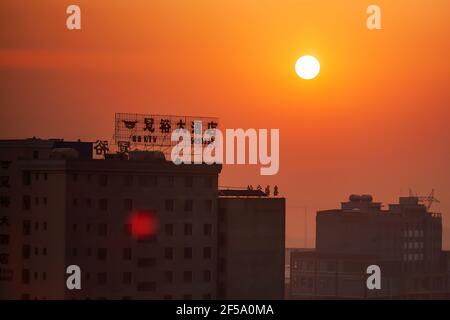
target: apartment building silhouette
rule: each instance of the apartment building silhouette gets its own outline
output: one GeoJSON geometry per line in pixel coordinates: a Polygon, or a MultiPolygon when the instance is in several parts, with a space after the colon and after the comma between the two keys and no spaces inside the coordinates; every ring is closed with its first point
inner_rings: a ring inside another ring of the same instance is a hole
{"type": "MultiPolygon", "coordinates": [[[[219,228],[223,239],[231,230],[219,225],[219,201],[225,203],[230,200],[219,198],[218,177],[221,170],[221,165],[175,165],[158,152],[130,152],[128,156],[110,155],[103,159],[93,159],[92,143],[55,140],[26,139],[0,141],[1,176],[4,186],[0,191],[2,202],[0,232],[1,236],[0,295],[1,299],[181,299],[254,298],[250,286],[237,297],[225,289],[234,285],[231,281],[239,280],[245,286],[246,277],[240,276],[227,280],[218,277],[220,264],[228,263],[228,270],[239,269],[240,265],[233,265],[232,246],[228,246],[229,254],[219,253],[219,228]],[[130,232],[130,217],[137,212],[147,212],[153,215],[157,223],[157,233],[137,240],[130,232]],[[78,265],[82,271],[82,290],[67,290],[65,268],[70,265],[78,265]],[[222,289],[219,295],[219,282],[222,289]]],[[[267,260],[282,265],[284,257],[284,199],[264,196],[270,209],[269,220],[277,220],[279,224],[260,224],[270,233],[277,234],[279,246],[265,251],[267,260]],[[273,206],[274,201],[283,205],[273,206]]],[[[253,248],[248,247],[250,256],[242,270],[252,266],[258,268],[259,261],[250,257],[259,252],[260,244],[254,241],[253,248]]],[[[274,284],[273,279],[284,274],[282,269],[279,274],[259,279],[262,283],[274,284]]],[[[246,202],[259,201],[262,195],[253,199],[246,197],[246,202]]],[[[272,291],[278,292],[279,288],[275,287],[266,294],[273,296],[272,291]]],[[[251,238],[252,228],[247,231],[251,238]]],[[[245,218],[246,210],[240,212],[245,218]]]]}

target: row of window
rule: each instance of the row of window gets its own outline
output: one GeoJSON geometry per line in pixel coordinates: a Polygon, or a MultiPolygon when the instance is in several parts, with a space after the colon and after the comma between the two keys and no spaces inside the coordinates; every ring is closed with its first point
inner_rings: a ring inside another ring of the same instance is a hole
{"type": "MultiPolygon", "coordinates": [[[[156,291],[156,282],[152,281],[153,282],[137,282],[137,291],[156,291]]],[[[168,284],[174,283],[174,272],[169,270],[164,271],[163,278],[163,283],[168,284]]],[[[98,285],[106,285],[108,282],[107,272],[97,273],[96,281],[98,285]]],[[[183,271],[181,280],[186,283],[193,283],[193,271],[183,271]]],[[[122,284],[126,284],[128,285],[133,283],[132,278],[132,272],[123,272],[122,277],[122,284]]],[[[202,281],[208,283],[212,281],[212,272],[209,270],[204,270],[202,273],[202,281]]],[[[85,275],[87,281],[92,281],[91,275],[88,271],[85,275]]]]}
{"type": "MultiPolygon", "coordinates": [[[[156,265],[156,259],[152,257],[145,258],[137,258],[137,267],[152,267],[156,265]]],[[[107,248],[97,248],[97,260],[107,260],[108,252],[107,248]]],[[[183,258],[187,260],[193,259],[193,247],[183,247],[183,258]]],[[[164,258],[167,260],[174,260],[174,249],[171,247],[165,247],[164,250],[164,258]]],[[[202,254],[202,259],[212,259],[212,247],[203,247],[202,254]]],[[[123,260],[132,260],[132,248],[124,248],[122,256],[123,260]]],[[[30,254],[30,250],[29,246],[24,246],[24,258],[29,258],[30,254]]],[[[76,257],[80,254],[78,248],[72,248],[72,256],[76,257]]],[[[86,253],[87,256],[93,256],[92,248],[87,248],[86,253]]],[[[47,249],[45,248],[45,256],[47,253],[47,249]]],[[[35,248],[35,254],[38,254],[35,248]]]]}
{"type": "MultiPolygon", "coordinates": [[[[97,225],[97,236],[108,236],[108,224],[102,223],[97,225]]],[[[27,236],[31,234],[32,224],[31,220],[23,220],[23,235],[27,236]]],[[[193,229],[193,224],[189,223],[185,223],[183,226],[183,232],[184,236],[191,236],[194,234],[193,229]]],[[[167,236],[174,236],[174,224],[164,224],[164,234],[167,236]]],[[[213,228],[212,224],[203,224],[203,236],[212,236],[212,232],[213,228]]],[[[48,225],[46,221],[45,221],[40,224],[37,220],[34,223],[34,230],[38,231],[41,226],[42,230],[47,231],[48,229],[48,225]]],[[[130,231],[130,225],[125,223],[124,228],[125,235],[129,235],[130,231]]],[[[72,224],[72,231],[77,233],[79,224],[72,224]]],[[[91,224],[86,224],[86,232],[91,232],[91,224]]]]}
{"type": "MultiPolygon", "coordinates": [[[[29,284],[31,279],[31,273],[29,269],[23,269],[22,272],[22,284],[29,284]]],[[[46,272],[42,272],[41,277],[42,280],[47,280],[47,276],[46,272]]],[[[34,279],[35,281],[39,280],[39,276],[38,272],[34,272],[34,279]]]]}
{"type": "Polygon", "coordinates": [[[403,255],[403,260],[406,261],[422,261],[424,260],[424,256],[423,253],[408,253],[403,255]]]}
{"type": "MultiPolygon", "coordinates": [[[[23,223],[23,235],[31,235],[32,223],[30,220],[24,220],[23,223]]],[[[39,230],[41,224],[41,226],[42,230],[47,231],[48,229],[48,223],[45,221],[40,224],[38,221],[35,221],[34,224],[34,230],[37,231],[39,230]]]]}
{"type": "Polygon", "coordinates": [[[424,242],[404,242],[404,249],[423,249],[424,247],[424,242]]]}
{"type": "MultiPolygon", "coordinates": [[[[164,211],[171,212],[175,211],[175,205],[176,201],[173,199],[166,199],[164,202],[164,211]]],[[[183,205],[183,211],[193,211],[194,207],[194,200],[190,199],[185,199],[183,205]]],[[[108,211],[108,199],[103,198],[97,200],[98,204],[98,209],[102,211],[108,211]]],[[[133,199],[123,199],[123,209],[127,211],[133,211],[133,199]]],[[[205,199],[203,205],[202,209],[207,212],[211,212],[213,207],[213,201],[210,199],[205,199]]],[[[80,207],[83,203],[77,198],[72,198],[72,207],[80,207]]],[[[84,202],[84,206],[87,208],[93,208],[93,203],[92,199],[88,198],[84,202]]]]}
{"type": "MultiPolygon", "coordinates": [[[[23,259],[29,259],[31,256],[31,251],[32,253],[31,246],[29,245],[23,245],[22,250],[22,255],[23,259]]],[[[40,250],[38,249],[40,248],[36,247],[34,249],[34,255],[37,256],[39,255],[39,251],[41,251],[41,253],[43,256],[47,256],[47,248],[45,247],[40,250]]]]}
{"type": "Polygon", "coordinates": [[[424,230],[413,230],[409,229],[411,230],[404,230],[404,237],[423,237],[424,235],[424,230]]]}
{"type": "MultiPolygon", "coordinates": [[[[108,236],[108,224],[104,223],[100,223],[102,224],[97,224],[97,236],[108,236]]],[[[184,236],[193,236],[193,224],[189,223],[185,223],[183,226],[183,232],[184,236]]],[[[164,234],[167,236],[174,236],[174,224],[164,224],[164,234]]],[[[203,224],[203,236],[212,236],[212,224],[203,224]]],[[[125,224],[124,227],[125,234],[129,236],[130,230],[130,224],[125,224]]],[[[72,224],[72,231],[77,233],[78,229],[78,224],[72,224]]],[[[86,231],[88,234],[91,230],[91,224],[86,224],[86,231]]],[[[45,227],[47,226],[45,221],[45,227]]]]}
{"type": "MultiPolygon", "coordinates": [[[[137,282],[137,291],[145,292],[150,291],[156,291],[156,282],[152,281],[153,282],[137,282]]],[[[108,281],[108,274],[105,272],[101,272],[96,274],[96,283],[99,285],[107,285],[108,281]]],[[[163,280],[165,284],[172,284],[174,281],[174,272],[169,270],[164,272],[163,280]]],[[[31,273],[29,269],[22,269],[22,284],[30,284],[31,280],[31,273]]],[[[182,276],[182,281],[185,283],[193,283],[193,271],[183,271],[182,276]]],[[[126,284],[131,285],[133,281],[132,280],[132,272],[123,272],[122,277],[122,284],[126,284]]],[[[202,273],[202,281],[208,283],[212,281],[212,274],[211,270],[204,270],[202,273]]],[[[92,281],[90,272],[86,272],[85,277],[87,281],[92,281]]],[[[34,272],[34,279],[35,281],[39,280],[39,276],[38,272],[34,272]]],[[[47,276],[46,272],[42,272],[42,280],[46,280],[47,276]]]]}
{"type": "MultiPolygon", "coordinates": [[[[180,297],[184,300],[192,300],[193,298],[194,297],[190,294],[185,294],[180,297]]],[[[166,294],[162,296],[162,299],[166,300],[170,300],[174,299],[174,295],[166,294]]],[[[203,294],[201,297],[202,300],[210,300],[212,299],[212,295],[210,294],[203,294]]],[[[30,300],[31,298],[30,294],[23,293],[21,297],[22,300],[30,300]]],[[[123,299],[121,300],[130,300],[134,298],[130,296],[125,296],[121,298],[123,299]]],[[[105,297],[98,297],[97,300],[107,300],[107,298],[105,297]]],[[[41,300],[47,300],[47,298],[42,296],[41,300]]],[[[38,300],[40,299],[36,296],[35,295],[34,300],[38,300]]],[[[91,300],[90,296],[85,298],[87,300],[91,300]]],[[[73,298],[72,300],[78,300],[74,298],[73,298]]]]}
{"type": "MultiPolygon", "coordinates": [[[[136,176],[130,175],[123,175],[123,186],[130,187],[135,186],[135,180],[137,180],[137,186],[142,187],[156,187],[162,184],[163,186],[174,187],[175,183],[175,176],[169,176],[143,175],[136,176]]],[[[194,180],[201,178],[203,179],[203,187],[208,188],[213,188],[213,177],[209,176],[199,177],[187,176],[183,177],[184,181],[183,185],[187,188],[194,188],[194,180]]],[[[97,176],[97,182],[100,187],[107,187],[110,176],[105,174],[101,174],[97,176]]],[[[23,185],[27,186],[31,185],[32,175],[30,171],[26,170],[23,173],[23,185]]],[[[34,172],[34,180],[37,181],[41,180],[48,181],[48,174],[44,173],[34,172]]],[[[75,173],[71,175],[71,180],[75,183],[79,181],[81,175],[75,173]]],[[[83,181],[90,183],[93,179],[93,174],[86,174],[83,181]]]]}
{"type": "MultiPolygon", "coordinates": [[[[166,199],[164,203],[164,207],[165,211],[170,212],[175,211],[175,199],[166,199]]],[[[97,200],[97,208],[101,211],[108,211],[108,199],[102,198],[97,200]]],[[[183,205],[183,211],[189,212],[193,211],[194,207],[194,200],[190,199],[185,199],[183,205]]],[[[22,203],[23,210],[27,211],[31,210],[31,197],[28,195],[24,195],[23,198],[23,205],[22,203]]],[[[133,199],[124,199],[123,204],[123,210],[129,211],[133,210],[133,199]]],[[[203,208],[200,208],[208,212],[212,212],[213,205],[213,201],[210,199],[206,199],[203,204],[203,208]]],[[[86,198],[84,202],[85,208],[93,208],[93,200],[90,198],[86,198]]],[[[72,206],[77,207],[81,206],[81,201],[77,198],[72,198],[72,206]]],[[[40,201],[38,197],[35,197],[34,202],[35,206],[39,205],[40,201]]],[[[47,198],[43,196],[42,200],[42,204],[47,205],[47,198]]]]}

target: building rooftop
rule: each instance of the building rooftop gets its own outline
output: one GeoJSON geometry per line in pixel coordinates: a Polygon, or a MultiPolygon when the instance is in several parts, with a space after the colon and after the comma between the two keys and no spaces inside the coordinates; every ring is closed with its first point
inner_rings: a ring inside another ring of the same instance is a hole
{"type": "Polygon", "coordinates": [[[219,190],[219,196],[226,197],[267,197],[267,194],[265,193],[261,190],[257,190],[239,189],[221,189],[223,190],[219,190]]]}

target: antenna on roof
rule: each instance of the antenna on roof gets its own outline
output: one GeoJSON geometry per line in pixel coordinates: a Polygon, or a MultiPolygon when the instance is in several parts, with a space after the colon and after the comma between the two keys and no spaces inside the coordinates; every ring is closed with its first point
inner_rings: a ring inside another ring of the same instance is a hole
{"type": "Polygon", "coordinates": [[[433,203],[440,203],[440,201],[436,198],[434,196],[434,189],[432,189],[431,193],[427,196],[420,196],[418,197],[420,202],[424,203],[428,211],[430,209],[433,203]]]}

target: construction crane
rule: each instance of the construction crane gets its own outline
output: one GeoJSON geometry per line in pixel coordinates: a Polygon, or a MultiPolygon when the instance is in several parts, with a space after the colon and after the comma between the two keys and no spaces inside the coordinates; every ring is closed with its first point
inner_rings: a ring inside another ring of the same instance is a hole
{"type": "Polygon", "coordinates": [[[429,211],[433,203],[440,203],[440,202],[434,195],[434,189],[432,189],[431,193],[427,196],[418,196],[416,193],[415,196],[410,188],[409,191],[409,196],[412,197],[417,197],[419,201],[420,202],[424,204],[429,211]]]}

